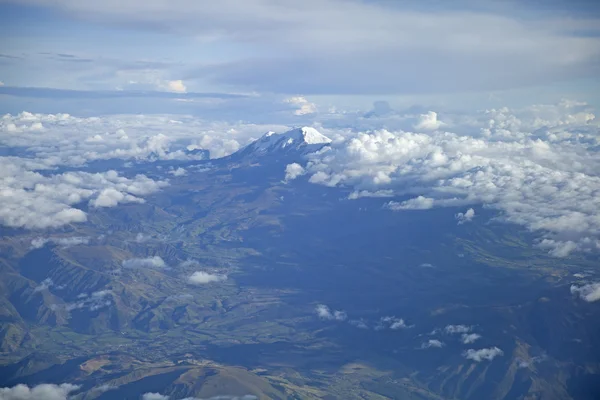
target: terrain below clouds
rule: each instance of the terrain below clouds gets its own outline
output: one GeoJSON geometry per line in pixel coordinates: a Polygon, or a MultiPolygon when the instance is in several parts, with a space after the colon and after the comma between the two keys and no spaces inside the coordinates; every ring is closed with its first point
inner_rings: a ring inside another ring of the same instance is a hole
{"type": "Polygon", "coordinates": [[[379,105],[380,114],[321,115],[301,101],[301,109],[314,111],[315,126],[291,129],[285,126],[206,122],[193,117],[112,115],[94,118],[28,113],[4,116],[0,123],[2,146],[0,181],[0,318],[0,398],[110,399],[321,398],[517,399],[521,398],[592,399],[600,393],[598,264],[600,169],[598,126],[590,105],[573,102],[515,110],[497,108],[472,115],[425,112],[403,114],[379,105]]]}

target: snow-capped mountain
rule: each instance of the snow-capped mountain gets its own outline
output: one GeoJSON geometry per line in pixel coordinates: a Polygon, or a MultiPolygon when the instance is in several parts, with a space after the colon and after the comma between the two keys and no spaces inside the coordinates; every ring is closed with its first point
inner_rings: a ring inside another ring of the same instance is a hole
{"type": "Polygon", "coordinates": [[[299,127],[281,134],[273,132],[268,132],[259,139],[253,142],[233,155],[236,157],[245,156],[286,155],[305,155],[319,150],[331,143],[331,139],[322,134],[315,129],[310,127],[299,127]]]}

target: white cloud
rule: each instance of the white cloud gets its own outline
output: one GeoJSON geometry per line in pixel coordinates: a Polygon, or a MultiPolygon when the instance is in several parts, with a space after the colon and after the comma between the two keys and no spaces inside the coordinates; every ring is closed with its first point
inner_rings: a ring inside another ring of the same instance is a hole
{"type": "Polygon", "coordinates": [[[40,237],[31,240],[31,248],[36,249],[42,248],[44,246],[48,243],[53,243],[64,248],[84,244],[88,244],[90,239],[89,237],[48,237],[46,238],[40,237]]]}
{"type": "Polygon", "coordinates": [[[313,114],[317,112],[317,108],[315,104],[310,102],[305,98],[301,96],[295,96],[297,97],[292,97],[284,100],[285,103],[292,105],[295,109],[293,114],[300,116],[302,115],[313,114]]]}
{"type": "Polygon", "coordinates": [[[100,290],[100,291],[92,292],[91,294],[83,293],[79,294],[78,297],[79,301],[65,305],[68,311],[83,309],[87,309],[91,311],[96,311],[112,305],[112,290],[100,290]]]}
{"type": "Polygon", "coordinates": [[[336,310],[332,312],[329,307],[323,304],[318,304],[315,308],[316,314],[317,312],[318,317],[324,320],[330,320],[343,321],[347,319],[347,314],[343,311],[336,310]]]}
{"type": "Polygon", "coordinates": [[[122,266],[125,268],[163,268],[167,267],[167,266],[163,259],[159,256],[151,256],[153,257],[141,258],[135,258],[122,261],[122,266]]]}
{"type": "Polygon", "coordinates": [[[471,349],[466,350],[462,355],[466,358],[478,362],[485,360],[492,361],[495,357],[504,355],[502,350],[497,347],[493,347],[489,348],[485,348],[477,350],[471,349]]]}
{"type": "Polygon", "coordinates": [[[517,362],[517,366],[520,368],[527,368],[533,365],[534,364],[542,362],[546,360],[547,358],[547,354],[543,354],[539,356],[535,356],[528,359],[524,359],[518,358],[515,361],[517,362]]]}
{"type": "Polygon", "coordinates": [[[285,181],[288,182],[295,179],[300,176],[305,174],[305,170],[304,169],[300,164],[297,163],[287,164],[285,171],[285,181]]]}
{"type": "Polygon", "coordinates": [[[237,122],[233,123],[214,121],[207,121],[196,117],[184,115],[147,115],[119,114],[85,118],[76,117],[68,114],[47,114],[23,112],[18,114],[6,114],[0,118],[0,133],[4,145],[26,150],[35,155],[38,169],[50,169],[58,165],[79,166],[90,161],[111,159],[136,160],[195,160],[202,156],[190,151],[196,149],[204,149],[209,151],[212,158],[222,157],[231,154],[267,131],[285,131],[289,129],[286,125],[270,124],[260,125],[237,122]],[[43,124],[44,129],[43,133],[35,131],[35,123],[43,124]]]}
{"type": "Polygon", "coordinates": [[[183,176],[187,175],[187,171],[183,168],[179,167],[179,168],[172,170],[169,171],[169,173],[176,177],[183,176]]]}
{"type": "Polygon", "coordinates": [[[473,208],[469,208],[466,212],[462,213],[457,213],[455,216],[456,221],[457,219],[459,225],[469,222],[471,222],[475,215],[475,212],[473,208]]]}
{"type": "Polygon", "coordinates": [[[391,316],[387,316],[380,318],[379,323],[375,328],[377,330],[381,330],[387,328],[394,330],[404,329],[413,327],[413,325],[407,325],[404,319],[391,316]]]}
{"type": "MultiPolygon", "coordinates": [[[[263,92],[344,94],[403,93],[435,93],[451,91],[492,90],[535,85],[583,77],[594,77],[595,61],[600,53],[597,35],[575,35],[574,31],[585,30],[597,31],[598,21],[594,15],[585,20],[549,13],[532,13],[518,2],[510,2],[510,12],[498,12],[497,4],[466,8],[442,7],[438,8],[392,5],[385,2],[348,2],[341,0],[306,0],[300,9],[291,3],[227,0],[209,7],[187,0],[151,3],[135,0],[120,5],[62,0],[23,0],[30,3],[53,7],[85,20],[93,19],[110,24],[117,22],[214,42],[218,45],[261,49],[250,57],[242,54],[232,60],[222,61],[208,49],[201,57],[207,61],[193,75],[214,84],[231,85],[263,92]],[[196,21],[209,21],[201,25],[196,21]],[[514,61],[507,66],[506,60],[514,61]]],[[[145,68],[150,75],[157,68],[145,68]]],[[[139,69],[132,78],[138,79],[139,69]]]]}
{"type": "Polygon", "coordinates": [[[422,350],[423,349],[430,348],[440,348],[444,346],[444,343],[436,339],[431,339],[421,345],[422,350]]]}
{"type": "MultiPolygon", "coordinates": [[[[351,199],[382,193],[395,198],[385,206],[394,211],[425,210],[436,207],[461,207],[481,204],[497,211],[496,220],[517,224],[540,235],[539,247],[558,257],[565,257],[575,251],[600,250],[600,217],[597,193],[600,189],[600,155],[597,135],[598,123],[591,119],[586,107],[567,102],[552,106],[539,106],[516,110],[503,109],[489,110],[472,116],[448,115],[448,132],[434,131],[427,134],[398,131],[377,130],[365,133],[350,133],[340,141],[334,141],[328,151],[310,155],[304,169],[310,177],[309,182],[326,186],[349,188],[351,199]],[[576,125],[582,121],[587,121],[585,125],[576,125]]],[[[466,211],[458,221],[467,221],[474,213],[466,211]]]]}
{"type": "Polygon", "coordinates": [[[445,332],[449,334],[466,333],[470,332],[472,328],[470,326],[462,325],[447,325],[444,329],[445,332]]]}
{"type": "Polygon", "coordinates": [[[34,292],[44,291],[45,290],[52,286],[54,284],[51,278],[46,278],[36,287],[34,288],[34,292]]]}
{"type": "Polygon", "coordinates": [[[227,280],[227,275],[213,274],[201,271],[197,271],[193,273],[188,277],[188,281],[190,284],[199,285],[206,284],[214,282],[219,282],[227,280]]]}
{"type": "Polygon", "coordinates": [[[187,89],[182,80],[174,80],[166,82],[166,86],[165,89],[171,92],[180,93],[186,93],[187,89]]]}
{"type": "Polygon", "coordinates": [[[87,214],[75,206],[87,200],[93,205],[102,206],[114,206],[120,202],[143,201],[139,196],[144,196],[152,193],[167,185],[166,181],[155,181],[143,175],[138,175],[131,179],[122,177],[115,171],[109,171],[102,173],[69,172],[46,176],[30,170],[36,167],[37,162],[24,159],[0,157],[0,161],[3,167],[0,171],[0,224],[10,227],[19,227],[33,229],[55,228],[72,223],[87,221],[87,214]]]}
{"type": "Polygon", "coordinates": [[[422,196],[418,196],[418,197],[404,201],[400,203],[392,201],[387,204],[387,207],[392,210],[398,211],[399,210],[426,210],[430,209],[434,207],[434,199],[422,196]]]}
{"type": "Polygon", "coordinates": [[[71,398],[70,394],[77,391],[80,387],[79,385],[65,384],[58,385],[52,384],[40,384],[32,387],[22,384],[20,384],[10,388],[0,388],[0,400],[66,400],[71,398]]]}
{"type": "Polygon", "coordinates": [[[594,302],[600,300],[600,282],[595,282],[597,283],[592,283],[581,286],[572,285],[570,288],[571,294],[576,294],[582,299],[587,302],[594,302]]]}
{"type": "Polygon", "coordinates": [[[473,343],[482,337],[481,336],[481,335],[474,333],[470,334],[464,333],[463,335],[462,333],[461,339],[464,344],[469,344],[473,343]]]}
{"type": "Polygon", "coordinates": [[[360,329],[369,329],[369,327],[365,321],[361,319],[359,320],[350,320],[349,323],[350,324],[360,329]]]}
{"type": "Polygon", "coordinates": [[[158,394],[160,393],[150,392],[148,393],[143,394],[142,399],[143,400],[169,400],[170,398],[169,396],[158,394]]]}
{"type": "Polygon", "coordinates": [[[437,119],[437,112],[430,111],[426,114],[421,114],[418,121],[415,125],[415,129],[419,131],[424,131],[435,130],[439,129],[442,124],[442,122],[437,119]]]}

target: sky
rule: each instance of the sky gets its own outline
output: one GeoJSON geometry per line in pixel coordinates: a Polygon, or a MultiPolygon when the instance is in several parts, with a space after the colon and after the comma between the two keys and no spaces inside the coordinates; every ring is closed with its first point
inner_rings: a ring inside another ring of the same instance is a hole
{"type": "Polygon", "coordinates": [[[265,0],[202,2],[187,0],[126,0],[97,2],[68,0],[1,0],[0,5],[0,112],[51,111],[56,99],[65,111],[84,113],[145,112],[190,112],[189,104],[176,100],[203,95],[203,105],[220,102],[228,95],[246,96],[250,100],[236,106],[239,112],[266,106],[294,96],[304,96],[324,107],[363,108],[380,99],[399,107],[421,104],[468,108],[555,102],[566,96],[594,104],[598,103],[600,62],[600,37],[599,8],[594,1],[452,1],[452,6],[440,1],[336,0],[275,1],[265,0]],[[144,91],[132,106],[129,93],[144,91]]]}

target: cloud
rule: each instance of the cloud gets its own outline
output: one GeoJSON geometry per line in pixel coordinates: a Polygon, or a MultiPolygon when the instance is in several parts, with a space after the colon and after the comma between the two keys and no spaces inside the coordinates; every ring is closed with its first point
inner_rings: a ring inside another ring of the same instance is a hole
{"type": "Polygon", "coordinates": [[[187,171],[183,168],[179,167],[179,168],[172,170],[169,171],[169,174],[171,174],[176,177],[184,176],[187,175],[187,171]]]}
{"type": "Polygon", "coordinates": [[[419,118],[418,123],[414,126],[417,131],[424,131],[435,130],[439,129],[442,124],[442,122],[437,119],[437,112],[430,111],[426,114],[421,114],[419,118]]]}
{"type": "Polygon", "coordinates": [[[306,172],[302,166],[297,163],[287,164],[285,171],[285,182],[288,182],[295,179],[300,176],[305,174],[306,172]]]}
{"type": "Polygon", "coordinates": [[[315,104],[309,102],[306,98],[299,96],[297,96],[285,99],[283,102],[291,105],[295,108],[294,115],[303,116],[301,115],[313,114],[317,112],[317,108],[315,104]]]}
{"type": "Polygon", "coordinates": [[[143,394],[142,399],[143,400],[169,400],[170,398],[169,396],[158,394],[160,393],[150,392],[148,393],[143,394]]]}
{"type": "Polygon", "coordinates": [[[70,394],[79,390],[80,386],[66,383],[61,385],[51,384],[40,384],[32,387],[22,384],[20,384],[10,388],[0,388],[0,400],[66,400],[71,398],[70,394]]]}
{"type": "MultiPolygon", "coordinates": [[[[251,395],[244,395],[240,396],[234,395],[220,395],[214,396],[208,398],[187,397],[179,400],[258,400],[258,397],[251,395]]],[[[170,396],[162,395],[158,393],[154,392],[149,392],[142,395],[142,400],[174,400],[170,396]]]]}
{"type": "Polygon", "coordinates": [[[343,321],[347,319],[347,314],[343,311],[336,310],[332,312],[329,307],[323,304],[319,304],[314,308],[319,318],[325,320],[330,320],[343,321]]]}
{"type": "Polygon", "coordinates": [[[113,303],[111,299],[112,295],[112,290],[100,290],[92,293],[88,295],[87,293],[82,293],[78,295],[78,299],[80,299],[78,302],[72,303],[66,305],[66,309],[69,311],[81,309],[87,309],[91,311],[96,311],[109,306],[113,303]]]}
{"type": "Polygon", "coordinates": [[[444,346],[445,344],[442,342],[436,339],[431,339],[421,345],[422,350],[423,349],[430,348],[440,348],[444,346]]]}
{"type": "MultiPolygon", "coordinates": [[[[110,26],[119,23],[130,27],[169,33],[176,36],[211,42],[223,48],[253,48],[261,51],[241,52],[225,59],[213,53],[211,45],[199,57],[206,62],[184,66],[157,61],[109,63],[99,57],[87,63],[46,60],[53,72],[68,66],[67,73],[78,72],[73,81],[114,85],[138,81],[143,85],[166,81],[172,76],[179,76],[188,84],[195,82],[265,92],[321,94],[385,94],[430,93],[498,90],[594,76],[599,51],[597,34],[577,35],[584,23],[569,16],[545,13],[527,13],[527,6],[515,2],[511,3],[511,12],[498,13],[497,4],[474,7],[432,7],[413,2],[403,5],[375,2],[332,0],[307,0],[301,9],[292,3],[266,2],[258,0],[245,1],[243,5],[233,0],[206,7],[189,0],[153,3],[150,7],[142,0],[133,0],[118,6],[61,0],[26,0],[25,3],[51,7],[86,21],[103,22],[110,26]]],[[[597,18],[589,18],[584,27],[596,33],[597,18]]],[[[23,76],[37,76],[36,64],[31,62],[23,76]]],[[[149,59],[154,53],[143,53],[149,59]]]]}
{"type": "Polygon", "coordinates": [[[475,212],[473,208],[469,208],[466,212],[462,213],[457,213],[454,218],[458,221],[458,225],[465,224],[463,223],[471,222],[475,215],[475,212]]]}
{"type": "Polygon", "coordinates": [[[213,274],[201,271],[197,271],[193,273],[188,277],[188,283],[195,285],[201,285],[210,283],[215,282],[219,282],[227,280],[227,275],[213,274]]]}
{"type": "Polygon", "coordinates": [[[477,350],[471,349],[466,350],[462,355],[466,358],[478,362],[485,360],[492,361],[495,357],[504,355],[502,350],[497,347],[493,347],[489,348],[485,348],[477,350]]]}
{"type": "Polygon", "coordinates": [[[6,146],[18,148],[33,154],[38,162],[36,167],[50,169],[58,165],[80,166],[87,162],[112,159],[132,160],[194,160],[204,157],[201,153],[190,151],[194,149],[210,150],[211,157],[220,157],[230,154],[268,130],[286,130],[288,126],[272,124],[259,125],[244,123],[231,123],[205,120],[195,117],[182,115],[105,115],[98,117],[82,118],[63,113],[46,114],[22,112],[18,114],[6,114],[0,118],[0,133],[6,146]],[[36,123],[43,124],[45,134],[36,131],[36,123]],[[78,135],[74,136],[72,131],[77,131],[78,135]]]}
{"type": "Polygon", "coordinates": [[[102,173],[70,172],[52,175],[46,175],[30,170],[36,167],[37,161],[16,158],[0,157],[3,167],[0,173],[0,224],[8,227],[34,229],[55,228],[72,223],[87,221],[87,214],[76,206],[87,200],[94,206],[114,206],[122,202],[144,202],[140,197],[150,194],[167,185],[167,181],[155,181],[143,175],[138,175],[131,179],[122,177],[115,171],[109,171],[102,173]]]}
{"type": "Polygon", "coordinates": [[[122,266],[125,268],[163,268],[167,267],[167,266],[163,259],[159,256],[151,256],[153,257],[141,258],[135,258],[122,261],[122,266]]]}
{"type": "Polygon", "coordinates": [[[173,80],[168,82],[167,81],[165,89],[171,92],[180,93],[186,93],[187,89],[182,80],[173,80]]]}
{"type": "MultiPolygon", "coordinates": [[[[562,102],[551,106],[533,106],[515,110],[505,108],[488,110],[468,117],[448,114],[447,131],[434,131],[426,134],[382,129],[368,132],[351,132],[341,139],[333,142],[327,151],[310,155],[304,167],[311,183],[350,190],[349,198],[388,196],[394,198],[384,206],[393,211],[427,210],[432,208],[469,206],[481,204],[497,212],[493,220],[520,225],[539,235],[537,246],[555,257],[565,257],[574,252],[600,250],[600,224],[596,194],[600,189],[600,156],[596,134],[599,125],[591,116],[589,106],[571,102],[562,102]]],[[[458,221],[467,221],[472,212],[466,211],[458,221]]]]}
{"type": "Polygon", "coordinates": [[[381,330],[387,328],[394,330],[404,329],[413,327],[413,325],[407,325],[404,319],[391,316],[387,316],[380,318],[379,323],[375,328],[377,330],[381,330]]]}
{"type": "Polygon", "coordinates": [[[464,345],[465,344],[469,344],[473,343],[482,337],[481,336],[481,335],[475,333],[469,334],[465,333],[461,335],[461,339],[464,345]]]}
{"type": "Polygon", "coordinates": [[[535,356],[528,359],[524,359],[518,358],[515,361],[517,362],[517,366],[520,368],[527,368],[537,363],[543,362],[544,361],[548,358],[546,354],[543,354],[539,356],[535,356]]]}
{"type": "Polygon", "coordinates": [[[418,197],[404,201],[400,203],[392,201],[387,204],[387,208],[395,211],[404,210],[426,210],[430,209],[434,207],[434,199],[422,196],[418,196],[418,197]]]}
{"type": "Polygon", "coordinates": [[[48,278],[46,278],[36,287],[34,288],[34,292],[44,291],[45,290],[54,285],[52,279],[48,278]]]}
{"type": "Polygon", "coordinates": [[[587,302],[594,302],[600,300],[600,282],[595,282],[597,283],[592,283],[581,286],[572,285],[570,288],[571,293],[578,295],[582,299],[587,302]]]}
{"type": "Polygon", "coordinates": [[[350,324],[360,329],[369,329],[369,327],[365,321],[361,319],[359,320],[350,320],[349,323],[350,324]]]}
{"type": "Polygon", "coordinates": [[[445,332],[449,334],[466,333],[470,332],[472,328],[468,326],[464,325],[447,325],[444,329],[445,332]]]}
{"type": "Polygon", "coordinates": [[[51,237],[45,238],[39,237],[31,240],[31,248],[36,249],[42,248],[48,243],[53,243],[61,247],[65,248],[78,245],[87,244],[89,243],[90,239],[89,237],[51,237]]]}

